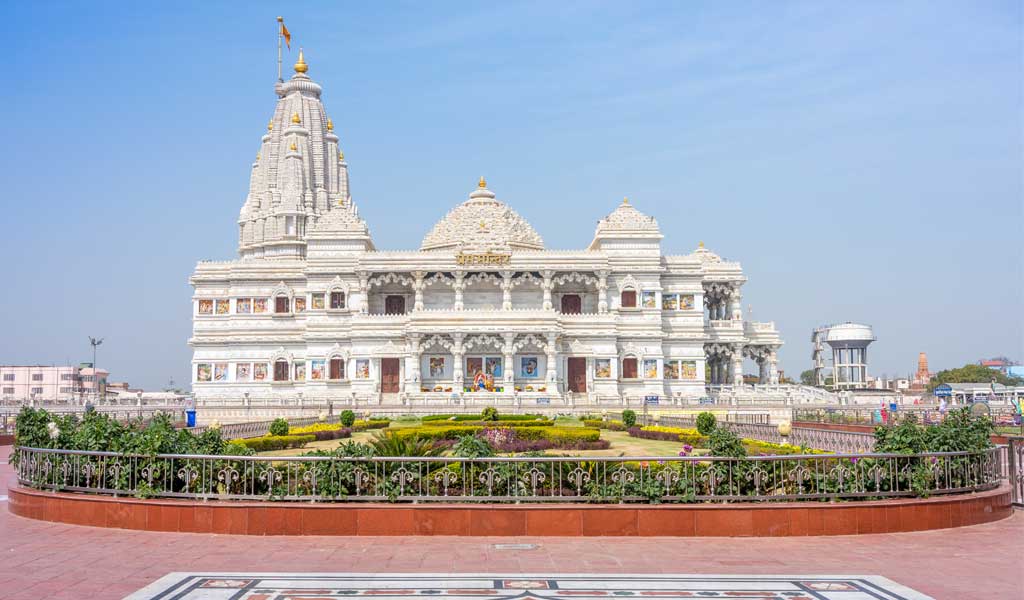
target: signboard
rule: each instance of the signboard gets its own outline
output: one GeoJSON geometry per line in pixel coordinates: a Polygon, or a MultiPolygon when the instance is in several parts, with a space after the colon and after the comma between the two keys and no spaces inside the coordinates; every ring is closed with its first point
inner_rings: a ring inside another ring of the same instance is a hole
{"type": "Polygon", "coordinates": [[[933,393],[936,397],[948,397],[952,396],[952,389],[950,385],[946,384],[941,384],[936,386],[933,393]]]}
{"type": "Polygon", "coordinates": [[[702,397],[698,400],[700,405],[711,404],[711,405],[715,404],[715,402],[713,398],[706,397],[702,397]]]}
{"type": "Polygon", "coordinates": [[[645,404],[650,405],[659,405],[659,396],[655,395],[645,396],[645,404]]]}
{"type": "Polygon", "coordinates": [[[461,253],[455,256],[457,265],[506,265],[510,264],[511,256],[508,254],[502,254],[488,252],[475,254],[465,253],[461,253]]]}
{"type": "Polygon", "coordinates": [[[535,401],[537,405],[550,405],[550,398],[539,398],[535,401]]]}

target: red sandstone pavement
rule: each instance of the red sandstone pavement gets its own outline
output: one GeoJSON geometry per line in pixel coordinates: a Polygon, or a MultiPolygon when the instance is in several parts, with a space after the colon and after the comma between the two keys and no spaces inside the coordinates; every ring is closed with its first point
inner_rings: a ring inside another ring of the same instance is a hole
{"type": "MultiPolygon", "coordinates": [[[[121,598],[172,571],[351,572],[435,572],[632,573],[727,574],[838,574],[881,575],[941,600],[1024,599],[1024,512],[1019,511],[1007,520],[964,528],[896,534],[789,538],[472,538],[447,537],[268,537],[148,532],[85,527],[38,521],[12,516],[0,500],[0,598],[7,600],[121,598]],[[502,550],[493,544],[536,543],[534,550],[502,550]]],[[[0,496],[4,496],[13,471],[6,463],[10,447],[0,447],[0,496]]]]}

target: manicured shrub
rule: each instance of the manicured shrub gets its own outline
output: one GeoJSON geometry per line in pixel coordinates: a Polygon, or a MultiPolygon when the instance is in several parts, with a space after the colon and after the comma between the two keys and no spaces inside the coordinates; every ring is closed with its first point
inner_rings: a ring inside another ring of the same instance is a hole
{"type": "Polygon", "coordinates": [[[282,418],[275,418],[272,422],[269,428],[270,435],[275,436],[287,436],[289,432],[289,425],[286,419],[282,418]]]}
{"type": "Polygon", "coordinates": [[[730,430],[716,427],[708,437],[708,445],[711,456],[722,457],[743,458],[748,454],[740,438],[730,430]]]}
{"type": "Polygon", "coordinates": [[[459,437],[456,443],[451,448],[452,455],[461,458],[474,458],[494,456],[494,450],[489,443],[485,440],[470,434],[459,437]]]}
{"type": "Polygon", "coordinates": [[[493,407],[487,407],[482,410],[481,415],[481,420],[486,421],[497,421],[499,416],[497,409],[493,407]]]}
{"type": "Polygon", "coordinates": [[[696,427],[698,432],[703,435],[708,436],[717,427],[717,421],[715,415],[706,411],[698,414],[696,421],[696,427]]]}
{"type": "Polygon", "coordinates": [[[256,452],[274,451],[293,448],[300,448],[313,441],[317,438],[311,434],[305,435],[286,435],[280,436],[270,435],[253,438],[236,439],[231,441],[231,443],[246,447],[256,452]]]}
{"type": "Polygon", "coordinates": [[[354,421],[351,427],[352,431],[362,431],[372,429],[387,429],[390,425],[390,419],[371,419],[369,420],[358,420],[354,421]]]}
{"type": "Polygon", "coordinates": [[[636,423],[636,414],[633,410],[627,409],[622,412],[622,421],[625,427],[629,428],[633,427],[636,423]]]}
{"type": "Polygon", "coordinates": [[[340,413],[340,417],[339,419],[341,424],[346,427],[351,427],[355,421],[355,413],[351,410],[346,409],[340,413]]]}

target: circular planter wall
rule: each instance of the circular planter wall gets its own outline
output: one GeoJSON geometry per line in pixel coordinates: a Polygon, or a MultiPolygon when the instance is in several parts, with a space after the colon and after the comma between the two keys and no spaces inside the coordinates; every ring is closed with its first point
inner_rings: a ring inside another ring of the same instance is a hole
{"type": "Polygon", "coordinates": [[[801,536],[904,532],[972,525],[1007,518],[1013,511],[1007,485],[987,492],[916,499],[836,503],[816,502],[645,505],[549,504],[514,505],[313,503],[157,500],[37,491],[12,484],[8,492],[10,512],[23,517],[80,525],[158,531],[259,535],[367,535],[557,536],[801,536]]]}

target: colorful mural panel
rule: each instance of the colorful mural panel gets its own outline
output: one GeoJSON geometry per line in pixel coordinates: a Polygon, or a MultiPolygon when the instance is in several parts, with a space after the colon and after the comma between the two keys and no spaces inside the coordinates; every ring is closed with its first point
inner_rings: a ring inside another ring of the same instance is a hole
{"type": "Polygon", "coordinates": [[[650,291],[643,291],[642,294],[642,304],[643,308],[657,308],[657,297],[656,292],[650,291]]]}
{"type": "Polygon", "coordinates": [[[687,380],[697,380],[697,365],[696,361],[682,361],[681,366],[681,371],[682,379],[687,380]]]}
{"type": "Polygon", "coordinates": [[[595,359],[595,378],[611,378],[611,359],[595,359]]]}
{"type": "Polygon", "coordinates": [[[644,378],[657,378],[658,374],[658,361],[655,359],[646,359],[643,361],[644,371],[644,378]]]}
{"type": "Polygon", "coordinates": [[[252,367],[251,363],[238,363],[236,366],[236,381],[250,381],[252,372],[252,367]]]}
{"type": "Polygon", "coordinates": [[[520,358],[520,371],[519,376],[522,378],[531,379],[539,377],[539,361],[537,356],[524,356],[520,358]]]}
{"type": "Polygon", "coordinates": [[[212,365],[209,363],[198,363],[197,366],[197,382],[208,382],[212,381],[212,365]]]}
{"type": "Polygon", "coordinates": [[[311,309],[316,310],[323,310],[325,307],[325,293],[312,293],[311,296],[311,309]]]}
{"type": "Polygon", "coordinates": [[[236,313],[241,314],[252,314],[252,298],[238,298],[236,301],[236,313]]]}
{"type": "Polygon", "coordinates": [[[227,381],[228,377],[228,363],[216,363],[214,366],[214,381],[227,381]]]}
{"type": "Polygon", "coordinates": [[[325,360],[312,360],[310,363],[310,376],[311,380],[323,380],[325,377],[325,360]]]}
{"type": "Polygon", "coordinates": [[[207,299],[200,299],[198,302],[198,313],[202,315],[208,315],[213,314],[214,308],[213,300],[207,299]]]}
{"type": "Polygon", "coordinates": [[[444,376],[445,368],[445,357],[441,356],[430,356],[428,361],[429,369],[429,376],[432,378],[440,378],[444,376]]]}
{"type": "Polygon", "coordinates": [[[370,374],[369,359],[356,359],[356,378],[361,379],[370,379],[370,374]]]}
{"type": "Polygon", "coordinates": [[[267,379],[268,369],[267,363],[254,363],[253,370],[254,375],[253,376],[254,381],[262,381],[267,379]]]}

